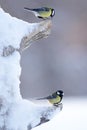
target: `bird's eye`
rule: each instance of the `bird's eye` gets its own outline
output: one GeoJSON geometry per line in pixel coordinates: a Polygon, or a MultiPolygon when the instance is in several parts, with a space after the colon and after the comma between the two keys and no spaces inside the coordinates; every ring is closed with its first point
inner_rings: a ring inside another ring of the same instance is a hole
{"type": "Polygon", "coordinates": [[[57,95],[61,94],[59,93],[61,92],[57,92],[57,95]]]}

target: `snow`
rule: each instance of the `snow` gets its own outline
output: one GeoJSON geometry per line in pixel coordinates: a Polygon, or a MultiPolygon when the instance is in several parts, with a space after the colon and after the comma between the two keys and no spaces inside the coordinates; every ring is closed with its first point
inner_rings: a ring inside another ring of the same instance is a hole
{"type": "Polygon", "coordinates": [[[21,73],[20,60],[21,57],[18,51],[17,53],[16,51],[11,55],[7,57],[3,57],[1,56],[3,51],[4,46],[5,47],[8,47],[10,45],[13,47],[18,49],[20,47],[20,43],[23,37],[27,35],[32,32],[32,30],[37,28],[38,26],[38,24],[34,23],[28,23],[24,21],[18,19],[14,17],[13,17],[7,13],[4,12],[3,9],[0,8],[0,97],[3,96],[4,96],[4,98],[8,97],[13,95],[13,99],[12,98],[7,98],[10,100],[9,102],[13,101],[14,98],[16,100],[20,99],[20,97],[21,97],[19,88],[20,82],[19,78],[21,73]],[[11,90],[11,94],[10,92],[11,90]]]}
{"type": "Polygon", "coordinates": [[[13,129],[14,127],[14,130],[18,130],[19,127],[22,130],[27,130],[28,125],[30,127],[34,127],[40,123],[40,118],[45,115],[46,117],[46,119],[50,119],[54,117],[53,116],[57,114],[57,116],[60,111],[60,109],[59,108],[55,109],[53,109],[55,108],[51,106],[53,105],[48,106],[46,105],[45,107],[44,103],[42,107],[40,104],[37,105],[33,102],[26,100],[20,100],[20,101],[15,103],[15,104],[12,105],[12,108],[10,112],[11,114],[9,116],[9,121],[8,119],[7,124],[8,128],[13,129]]]}
{"type": "Polygon", "coordinates": [[[11,45],[15,48],[19,48],[20,47],[20,43],[23,37],[27,35],[29,35],[29,34],[33,29],[37,28],[37,24],[35,23],[28,23],[24,21],[23,21],[11,16],[7,13],[5,13],[0,7],[0,43],[3,43],[1,44],[0,45],[0,55],[2,52],[3,47],[5,47],[9,45],[11,45]]]}
{"type": "Polygon", "coordinates": [[[0,95],[4,95],[4,97],[6,96],[7,98],[7,94],[9,96],[10,94],[16,97],[17,99],[17,95],[19,95],[17,92],[20,90],[17,91],[17,89],[20,87],[18,87],[20,83],[19,79],[17,78],[19,77],[21,72],[21,68],[19,63],[20,59],[20,56],[18,52],[15,52],[12,56],[6,57],[5,58],[1,57],[0,58],[0,65],[1,63],[0,68],[0,95]],[[16,93],[14,92],[10,93],[10,91],[13,87],[15,92],[16,91],[16,93]],[[12,94],[17,94],[15,95],[12,94]],[[11,78],[8,78],[9,77],[11,78]]]}
{"type": "MultiPolygon", "coordinates": [[[[0,109],[0,115],[3,115],[4,115],[9,108],[11,103],[15,102],[17,100],[21,99],[20,91],[19,86],[20,82],[18,77],[20,76],[21,70],[19,62],[20,60],[20,56],[18,52],[15,52],[14,54],[8,57],[0,57],[0,106],[3,105],[3,107],[0,107],[3,109],[0,109]]],[[[3,120],[2,116],[0,116],[0,126],[4,125],[3,124],[3,120]],[[1,121],[2,119],[2,123],[1,121]]]]}
{"type": "Polygon", "coordinates": [[[40,119],[43,117],[47,119],[50,119],[55,115],[59,113],[61,109],[61,105],[58,107],[56,107],[48,103],[42,105],[35,102],[23,99],[20,93],[20,79],[21,69],[20,62],[21,56],[19,52],[18,51],[14,51],[11,55],[5,57],[1,55],[4,47],[8,47],[10,45],[17,49],[20,47],[20,43],[23,37],[27,35],[32,32],[32,30],[38,28],[38,23],[28,23],[23,21],[16,18],[11,17],[10,15],[6,13],[0,8],[0,129],[4,129],[6,128],[9,130],[27,130],[27,128],[30,128],[35,126],[39,124],[40,123],[40,119]]]}
{"type": "Polygon", "coordinates": [[[50,122],[43,124],[42,125],[32,129],[33,130],[59,130],[57,129],[62,130],[87,130],[87,97],[72,98],[68,97],[70,98],[65,98],[63,102],[63,109],[60,113],[60,114],[55,116],[50,122]]]}

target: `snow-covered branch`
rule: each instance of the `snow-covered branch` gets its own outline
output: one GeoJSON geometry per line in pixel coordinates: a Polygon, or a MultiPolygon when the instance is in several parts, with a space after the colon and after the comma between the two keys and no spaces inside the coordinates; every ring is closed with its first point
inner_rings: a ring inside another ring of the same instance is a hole
{"type": "Polygon", "coordinates": [[[20,47],[19,51],[21,51],[29,47],[32,43],[34,41],[38,40],[42,38],[47,38],[50,33],[51,25],[51,21],[49,20],[44,21],[39,23],[37,23],[36,27],[37,25],[37,27],[33,29],[31,33],[27,36],[23,37],[22,41],[21,39],[20,47]]]}
{"type": "Polygon", "coordinates": [[[4,46],[0,45],[2,48],[0,50],[0,55],[5,56],[7,56],[11,54],[16,50],[20,51],[18,52],[22,52],[22,51],[30,46],[33,41],[34,43],[34,41],[42,38],[46,38],[50,33],[51,29],[51,20],[46,20],[39,23],[28,23],[24,21],[18,19],[10,16],[10,15],[6,13],[1,9],[0,10],[0,17],[2,17],[4,18],[1,18],[0,23],[0,29],[1,39],[0,41],[2,41],[3,45],[4,46]],[[4,40],[2,36],[2,35],[4,35],[4,40]],[[3,24],[4,26],[1,25],[3,24]]]}
{"type": "Polygon", "coordinates": [[[50,20],[46,20],[42,22],[38,23],[28,23],[26,22],[13,17],[6,13],[0,8],[0,130],[29,130],[34,127],[48,121],[49,120],[58,112],[62,109],[62,104],[57,105],[59,106],[54,106],[49,103],[42,103],[42,106],[41,103],[23,99],[20,93],[20,80],[19,80],[21,72],[20,62],[21,56],[20,52],[29,47],[33,41],[43,38],[47,37],[50,33],[51,27],[51,22],[50,20]]]}

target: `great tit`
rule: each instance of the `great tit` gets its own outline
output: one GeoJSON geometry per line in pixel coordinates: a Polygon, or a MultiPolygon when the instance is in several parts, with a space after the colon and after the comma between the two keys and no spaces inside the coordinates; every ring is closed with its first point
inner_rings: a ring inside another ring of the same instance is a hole
{"type": "Polygon", "coordinates": [[[53,94],[46,97],[40,98],[37,100],[47,100],[52,104],[56,106],[57,105],[60,103],[64,95],[64,92],[61,90],[59,90],[53,93],[53,94]]]}
{"type": "Polygon", "coordinates": [[[39,18],[46,19],[52,18],[55,14],[55,10],[53,8],[43,7],[34,9],[30,9],[30,8],[25,7],[23,8],[34,13],[35,16],[39,18]]]}

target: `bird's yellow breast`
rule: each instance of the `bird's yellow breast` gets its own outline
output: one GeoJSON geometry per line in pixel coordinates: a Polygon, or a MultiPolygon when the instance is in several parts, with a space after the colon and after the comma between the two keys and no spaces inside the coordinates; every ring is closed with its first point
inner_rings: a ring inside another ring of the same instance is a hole
{"type": "Polygon", "coordinates": [[[47,11],[49,12],[45,11],[40,13],[40,17],[41,16],[44,18],[50,17],[51,13],[51,10],[47,11]]]}
{"type": "Polygon", "coordinates": [[[53,104],[58,103],[61,101],[61,97],[57,96],[56,98],[50,99],[49,98],[49,102],[53,104]]]}

